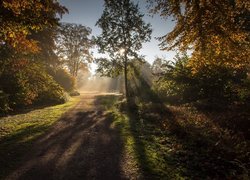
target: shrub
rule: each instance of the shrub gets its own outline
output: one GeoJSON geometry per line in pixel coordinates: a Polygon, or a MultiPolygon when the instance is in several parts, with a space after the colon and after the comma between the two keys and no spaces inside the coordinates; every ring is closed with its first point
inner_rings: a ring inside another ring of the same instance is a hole
{"type": "Polygon", "coordinates": [[[65,69],[60,68],[55,70],[50,69],[49,72],[49,73],[54,79],[65,91],[70,92],[74,90],[75,88],[75,78],[66,71],[65,69]]]}
{"type": "Polygon", "coordinates": [[[229,68],[222,65],[208,65],[200,69],[196,73],[192,73],[192,69],[188,65],[189,58],[186,56],[177,56],[176,61],[174,62],[165,61],[161,66],[162,68],[162,74],[156,82],[154,82],[154,89],[163,97],[167,100],[171,102],[182,102],[182,103],[200,100],[203,100],[207,102],[217,102],[221,103],[223,102],[227,103],[237,101],[246,101],[249,97],[249,86],[247,82],[245,82],[247,78],[247,71],[244,69],[229,68]]]}
{"type": "Polygon", "coordinates": [[[79,96],[80,94],[78,91],[74,90],[70,92],[69,95],[72,96],[79,96]]]}
{"type": "Polygon", "coordinates": [[[64,92],[59,89],[60,90],[48,91],[44,91],[41,93],[39,95],[36,101],[34,101],[38,104],[61,104],[67,102],[69,99],[69,95],[65,92],[64,92]]]}
{"type": "Polygon", "coordinates": [[[5,94],[4,92],[0,90],[0,115],[3,115],[8,112],[11,108],[9,106],[9,95],[5,94]]]}
{"type": "Polygon", "coordinates": [[[241,102],[246,103],[250,103],[250,79],[245,79],[242,83],[242,84],[235,87],[234,86],[235,91],[241,102]]]}
{"type": "Polygon", "coordinates": [[[17,60],[8,64],[5,69],[0,78],[1,86],[2,89],[5,94],[9,94],[9,107],[14,108],[18,108],[32,104],[37,103],[62,103],[66,101],[66,99],[63,88],[60,87],[46,71],[44,67],[40,63],[31,62],[23,60],[17,60]]]}
{"type": "Polygon", "coordinates": [[[47,85],[47,87],[43,87],[45,88],[38,92],[38,97],[35,102],[41,104],[50,104],[50,103],[54,104],[58,104],[65,103],[69,98],[67,93],[65,92],[64,92],[63,88],[52,79],[52,77],[50,77],[46,85],[47,85]]]}

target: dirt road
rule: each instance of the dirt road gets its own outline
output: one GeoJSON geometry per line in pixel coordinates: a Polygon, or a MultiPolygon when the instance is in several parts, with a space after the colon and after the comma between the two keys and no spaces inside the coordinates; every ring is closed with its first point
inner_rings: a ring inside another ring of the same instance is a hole
{"type": "Polygon", "coordinates": [[[110,114],[101,109],[96,102],[96,96],[99,94],[85,94],[77,105],[63,116],[49,131],[36,142],[33,148],[27,154],[23,161],[22,166],[8,176],[7,179],[32,179],[37,180],[41,179],[45,180],[54,179],[65,179],[69,180],[76,179],[103,179],[107,180],[114,179],[137,179],[134,171],[126,165],[126,157],[124,156],[123,143],[121,138],[120,138],[118,130],[111,126],[112,120],[110,114]]]}

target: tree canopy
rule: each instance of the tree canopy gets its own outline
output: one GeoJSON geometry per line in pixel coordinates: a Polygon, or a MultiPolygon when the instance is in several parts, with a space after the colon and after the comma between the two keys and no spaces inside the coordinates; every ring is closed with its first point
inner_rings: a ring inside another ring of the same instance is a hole
{"type": "Polygon", "coordinates": [[[220,1],[208,0],[196,0],[192,1],[184,0],[179,1],[175,0],[174,1],[162,0],[148,0],[152,8],[151,13],[159,13],[163,17],[172,17],[176,23],[173,31],[164,36],[159,38],[161,42],[160,47],[164,50],[171,50],[175,48],[184,51],[189,49],[193,50],[193,55],[190,64],[196,70],[203,66],[207,66],[215,64],[221,64],[221,65],[239,68],[246,66],[249,62],[249,38],[250,32],[249,25],[250,5],[249,1],[233,0],[224,0],[220,1]]]}
{"type": "Polygon", "coordinates": [[[107,75],[121,74],[124,69],[125,83],[125,88],[126,94],[128,93],[127,88],[127,67],[130,59],[135,58],[139,59],[138,50],[142,49],[142,43],[149,41],[152,30],[151,29],[151,25],[144,22],[143,19],[143,14],[140,13],[138,5],[135,5],[132,1],[128,0],[123,0],[119,1],[113,0],[105,0],[104,10],[102,15],[100,19],[98,20],[96,25],[102,29],[102,34],[97,38],[96,42],[98,46],[101,53],[107,53],[109,56],[109,58],[101,58],[96,61],[99,65],[98,71],[107,75]]]}
{"type": "Polygon", "coordinates": [[[43,29],[57,25],[59,20],[59,17],[68,10],[58,2],[54,0],[41,1],[19,0],[12,1],[6,0],[2,0],[0,3],[0,25],[1,23],[0,32],[0,45],[7,44],[14,48],[20,52],[24,52],[28,51],[37,52],[39,49],[37,42],[29,37],[33,32],[43,31],[43,29]]]}
{"type": "Polygon", "coordinates": [[[1,94],[0,98],[2,102],[0,106],[0,114],[5,113],[11,110],[36,103],[62,103],[66,101],[66,97],[63,89],[48,72],[48,68],[55,64],[57,57],[54,52],[55,50],[55,32],[62,14],[68,11],[64,6],[60,5],[58,1],[52,0],[41,1],[19,0],[14,1],[4,0],[0,2],[0,57],[0,90],[1,94]]]}
{"type": "Polygon", "coordinates": [[[90,50],[90,49],[93,45],[93,42],[90,36],[92,30],[88,27],[86,27],[80,24],[64,23],[62,23],[59,29],[58,37],[56,42],[57,46],[57,52],[58,56],[60,56],[63,62],[67,67],[72,75],[76,77],[80,69],[85,67],[86,65],[92,61],[92,56],[90,50]]]}

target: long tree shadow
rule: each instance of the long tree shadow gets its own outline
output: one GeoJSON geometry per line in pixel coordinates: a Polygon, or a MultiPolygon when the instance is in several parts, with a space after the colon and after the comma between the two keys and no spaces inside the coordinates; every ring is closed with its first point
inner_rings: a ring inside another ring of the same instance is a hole
{"type": "Polygon", "coordinates": [[[207,131],[206,127],[202,128],[188,123],[184,125],[180,123],[176,116],[152,90],[150,86],[135,67],[133,77],[130,83],[130,89],[133,93],[134,97],[129,100],[128,108],[126,112],[129,118],[130,127],[135,141],[135,152],[141,168],[146,179],[155,179],[160,178],[175,179],[179,177],[198,178],[212,178],[218,179],[236,176],[238,174],[242,174],[245,169],[240,167],[234,162],[236,155],[235,153],[223,146],[218,146],[217,142],[221,140],[218,133],[208,132],[207,131]]]}
{"type": "Polygon", "coordinates": [[[14,168],[15,168],[21,164],[17,162],[21,161],[23,156],[26,152],[26,150],[32,147],[32,144],[33,138],[29,138],[40,134],[40,133],[45,131],[49,127],[46,125],[33,125],[28,127],[27,128],[18,130],[15,134],[0,139],[0,149],[1,147],[0,154],[0,158],[1,164],[0,168],[1,176],[5,176],[14,168]]]}
{"type": "Polygon", "coordinates": [[[110,126],[113,121],[112,116],[101,109],[97,109],[83,110],[83,106],[78,108],[69,113],[50,129],[48,133],[40,138],[34,145],[34,148],[30,151],[30,155],[24,159],[22,166],[8,176],[7,179],[76,179],[122,179],[123,177],[120,165],[123,143],[119,136],[118,130],[110,126]]]}
{"type": "Polygon", "coordinates": [[[130,94],[131,96],[128,102],[128,106],[126,112],[128,116],[129,120],[129,125],[132,134],[135,141],[135,147],[134,147],[137,159],[141,170],[145,179],[170,178],[172,177],[172,173],[168,169],[164,169],[165,172],[164,175],[160,174],[153,166],[150,152],[148,152],[148,141],[156,148],[155,150],[157,151],[157,144],[155,141],[155,135],[159,136],[163,135],[161,129],[162,122],[163,118],[166,118],[172,130],[176,132],[180,136],[184,136],[185,132],[179,124],[175,120],[174,114],[166,107],[164,103],[161,99],[151,88],[151,87],[136,67],[132,66],[134,74],[131,79],[129,83],[130,94]],[[165,175],[168,174],[168,176],[165,175]]]}
{"type": "Polygon", "coordinates": [[[25,114],[31,112],[31,111],[43,109],[54,105],[59,105],[55,103],[47,103],[49,104],[37,105],[32,105],[25,107],[17,107],[14,111],[10,111],[10,112],[4,114],[0,114],[0,119],[1,117],[12,116],[16,115],[25,114]]]}

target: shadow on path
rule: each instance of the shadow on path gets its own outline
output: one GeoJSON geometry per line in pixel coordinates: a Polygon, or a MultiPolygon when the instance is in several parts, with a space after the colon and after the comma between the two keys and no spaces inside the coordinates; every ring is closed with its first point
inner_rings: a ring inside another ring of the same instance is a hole
{"type": "Polygon", "coordinates": [[[94,105],[94,97],[87,99],[83,99],[73,110],[69,112],[42,137],[34,144],[34,148],[30,151],[23,164],[17,170],[7,177],[7,179],[55,179],[124,179],[121,169],[121,164],[122,149],[123,145],[117,130],[111,127],[112,119],[111,115],[94,105]],[[85,102],[91,103],[91,107],[86,107],[85,102]]]}

